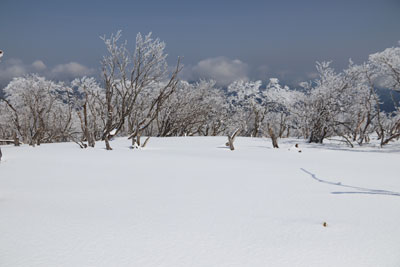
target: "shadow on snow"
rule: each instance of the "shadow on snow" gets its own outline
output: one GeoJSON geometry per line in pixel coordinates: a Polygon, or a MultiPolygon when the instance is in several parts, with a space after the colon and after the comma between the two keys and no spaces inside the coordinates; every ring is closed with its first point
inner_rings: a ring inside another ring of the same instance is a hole
{"type": "Polygon", "coordinates": [[[319,178],[314,174],[302,168],[300,168],[302,171],[311,176],[311,178],[319,182],[332,185],[348,188],[355,189],[359,191],[346,191],[340,192],[342,191],[330,192],[333,194],[364,194],[383,195],[400,196],[400,193],[391,191],[375,189],[366,188],[348,185],[343,184],[340,182],[332,182],[324,180],[319,178]]]}

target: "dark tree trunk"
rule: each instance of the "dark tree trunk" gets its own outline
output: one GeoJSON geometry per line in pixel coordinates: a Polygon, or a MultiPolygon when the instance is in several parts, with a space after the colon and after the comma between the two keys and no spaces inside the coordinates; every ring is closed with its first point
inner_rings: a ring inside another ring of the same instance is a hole
{"type": "Polygon", "coordinates": [[[14,144],[15,146],[19,146],[20,144],[20,142],[17,134],[14,132],[13,138],[14,140],[14,144]]]}
{"type": "Polygon", "coordinates": [[[268,126],[268,131],[272,141],[273,147],[274,148],[279,148],[277,139],[278,139],[277,135],[274,133],[273,129],[268,126]]]}
{"type": "Polygon", "coordinates": [[[145,140],[142,146],[144,148],[147,144],[150,138],[150,136],[148,136],[145,140]]]}
{"type": "Polygon", "coordinates": [[[275,148],[279,148],[277,140],[277,137],[274,135],[271,136],[273,147],[275,148]]]}
{"type": "Polygon", "coordinates": [[[318,129],[318,128],[312,131],[309,139],[309,143],[317,143],[321,144],[323,143],[323,139],[326,137],[327,131],[326,133],[326,128],[322,129],[318,129]]]}
{"type": "Polygon", "coordinates": [[[88,133],[90,134],[88,134],[89,138],[88,141],[88,145],[91,147],[95,147],[95,142],[93,134],[88,133]]]}
{"type": "Polygon", "coordinates": [[[108,134],[104,139],[106,147],[106,150],[112,150],[111,146],[110,146],[108,134]]]}
{"type": "Polygon", "coordinates": [[[228,143],[227,141],[226,146],[230,146],[229,147],[232,152],[235,148],[234,147],[234,141],[237,134],[239,133],[240,129],[237,129],[232,135],[228,135],[228,143]]]}

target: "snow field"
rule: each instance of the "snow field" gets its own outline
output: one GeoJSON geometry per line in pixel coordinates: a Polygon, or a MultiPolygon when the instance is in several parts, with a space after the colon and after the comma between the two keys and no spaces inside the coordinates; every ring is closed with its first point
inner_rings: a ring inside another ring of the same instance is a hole
{"type": "Polygon", "coordinates": [[[400,150],[397,143],[383,149],[372,147],[350,149],[341,144],[311,145],[296,139],[280,140],[280,149],[273,149],[269,139],[238,137],[235,143],[236,151],[231,151],[225,147],[226,137],[180,137],[176,138],[152,138],[144,150],[130,150],[127,139],[121,138],[112,142],[113,151],[105,151],[103,143],[98,143],[95,149],[79,149],[75,143],[46,144],[34,148],[26,146],[21,147],[3,146],[3,160],[0,165],[0,266],[255,266],[400,266],[400,181],[398,173],[400,150]],[[296,142],[300,144],[301,153],[291,149],[296,142]]]}

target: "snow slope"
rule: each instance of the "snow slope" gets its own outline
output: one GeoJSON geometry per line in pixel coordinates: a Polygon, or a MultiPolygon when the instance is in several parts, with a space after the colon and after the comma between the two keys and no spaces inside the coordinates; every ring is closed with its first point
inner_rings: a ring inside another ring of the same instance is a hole
{"type": "Polygon", "coordinates": [[[395,144],[383,149],[373,147],[349,149],[343,145],[312,145],[296,140],[284,140],[280,142],[281,149],[272,149],[268,139],[237,138],[235,152],[224,147],[225,137],[184,137],[178,138],[152,138],[145,150],[130,150],[126,138],[112,141],[113,151],[105,151],[101,142],[93,149],[80,149],[73,143],[49,144],[34,148],[3,146],[3,160],[0,164],[0,266],[199,266],[247,266],[325,266],[400,266],[400,177],[399,172],[400,144],[395,144]],[[292,146],[299,141],[302,152],[298,153],[292,146]]]}

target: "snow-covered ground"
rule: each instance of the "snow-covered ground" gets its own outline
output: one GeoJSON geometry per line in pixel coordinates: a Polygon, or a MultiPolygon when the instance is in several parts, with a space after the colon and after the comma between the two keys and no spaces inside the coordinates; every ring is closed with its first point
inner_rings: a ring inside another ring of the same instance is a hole
{"type": "Polygon", "coordinates": [[[235,145],[237,150],[231,151],[224,147],[225,137],[184,137],[178,138],[152,138],[144,150],[129,150],[129,141],[123,138],[112,142],[113,151],[105,151],[101,142],[93,149],[79,149],[75,143],[46,144],[34,148],[25,146],[21,147],[3,146],[3,160],[0,165],[0,266],[169,266],[173,267],[240,266],[325,266],[400,266],[400,144],[393,144],[383,149],[372,147],[350,149],[343,144],[311,145],[299,140],[280,140],[281,149],[272,149],[269,139],[237,138],[235,145]],[[301,153],[294,149],[289,150],[297,141],[300,145],[301,153]]]}

